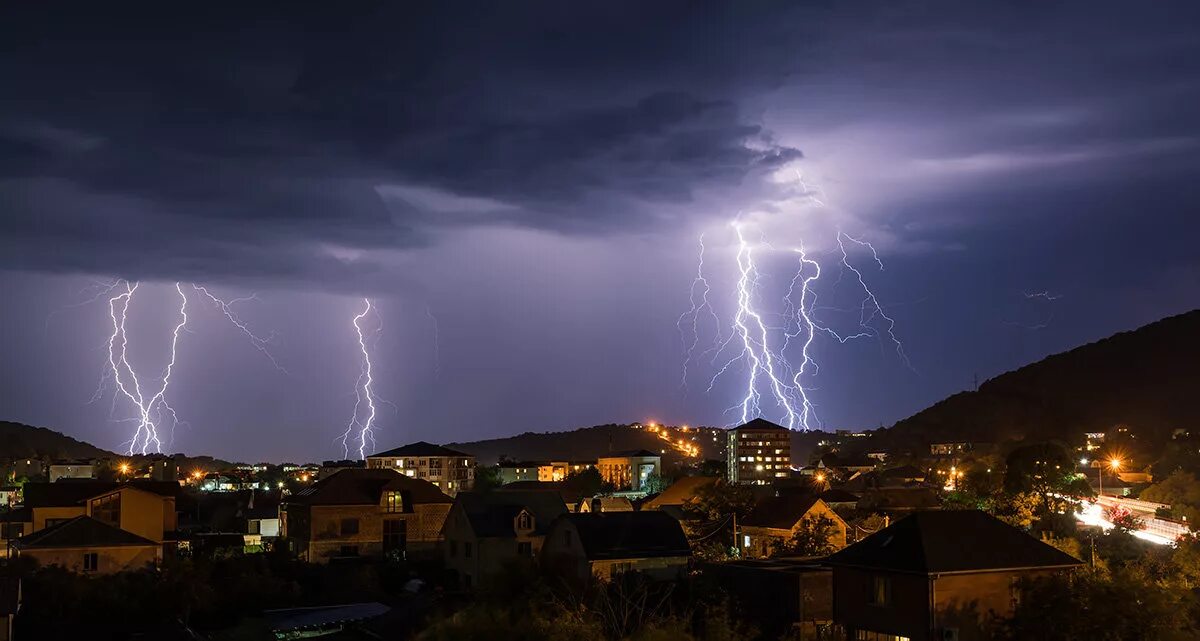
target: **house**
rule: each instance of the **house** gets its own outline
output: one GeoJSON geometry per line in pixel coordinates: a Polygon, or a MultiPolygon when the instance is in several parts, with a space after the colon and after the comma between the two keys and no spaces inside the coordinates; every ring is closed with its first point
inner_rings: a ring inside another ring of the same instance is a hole
{"type": "Polygon", "coordinates": [[[700,493],[720,480],[718,477],[692,476],[677,479],[659,494],[655,496],[642,505],[641,510],[658,510],[663,511],[680,520],[684,519],[683,507],[688,501],[697,497],[700,493]]]}
{"type": "Polygon", "coordinates": [[[92,461],[82,460],[76,461],[56,461],[51,463],[48,467],[48,478],[51,483],[63,478],[76,479],[90,479],[95,478],[95,467],[92,461]]]}
{"type": "Polygon", "coordinates": [[[0,641],[11,641],[13,637],[13,628],[14,620],[20,608],[22,599],[21,588],[21,582],[19,578],[3,575],[0,579],[0,641]]]}
{"type": "Polygon", "coordinates": [[[583,581],[593,576],[607,581],[625,572],[635,571],[655,579],[677,579],[685,572],[691,557],[690,546],[678,521],[662,511],[566,514],[555,520],[546,536],[542,551],[542,563],[550,571],[575,581],[583,581]]]}
{"type": "Polygon", "coordinates": [[[477,586],[486,578],[502,572],[512,563],[522,561],[534,563],[542,549],[546,533],[554,520],[568,511],[558,492],[539,490],[513,491],[461,492],[456,496],[442,529],[445,566],[455,573],[460,586],[467,590],[477,586]]]}
{"type": "Polygon", "coordinates": [[[20,503],[21,489],[19,486],[4,486],[0,488],[0,507],[9,506],[20,503]]]}
{"type": "Polygon", "coordinates": [[[930,454],[934,457],[955,457],[970,452],[974,449],[973,444],[969,442],[945,442],[941,443],[930,443],[930,454]]]}
{"type": "Polygon", "coordinates": [[[280,522],[279,509],[281,501],[281,497],[269,493],[261,494],[251,491],[251,496],[243,512],[245,523],[244,532],[249,535],[256,535],[262,538],[273,538],[279,536],[280,528],[280,522]]]}
{"type": "Polygon", "coordinates": [[[289,540],[295,553],[303,560],[323,564],[334,559],[383,556],[389,554],[404,556],[422,552],[433,553],[439,540],[442,526],[453,500],[430,482],[400,474],[390,469],[349,468],[341,470],[286,498],[280,508],[281,535],[289,540]]]}
{"type": "Polygon", "coordinates": [[[389,469],[397,471],[409,477],[428,481],[452,497],[458,492],[472,490],[474,483],[475,456],[426,442],[421,441],[368,456],[366,460],[366,468],[371,469],[389,469]]]}
{"type": "Polygon", "coordinates": [[[103,574],[137,569],[156,564],[162,559],[162,544],[89,516],[78,516],[19,538],[12,546],[14,556],[32,558],[42,566],[57,565],[75,572],[103,574]]]}
{"type": "Polygon", "coordinates": [[[791,430],[761,418],[757,418],[742,425],[728,430],[727,454],[727,477],[731,483],[754,484],[765,484],[776,478],[784,478],[791,475],[791,430]]]}
{"type": "Polygon", "coordinates": [[[498,466],[499,478],[501,485],[521,481],[538,481],[540,463],[527,461],[521,462],[503,461],[498,466]]]}
{"type": "Polygon", "coordinates": [[[879,473],[878,478],[880,486],[887,486],[906,485],[923,482],[928,474],[923,470],[911,465],[906,465],[898,467],[886,469],[879,473]]]}
{"type": "Polygon", "coordinates": [[[631,450],[612,453],[597,460],[596,467],[604,481],[611,484],[618,490],[642,491],[651,475],[657,476],[661,475],[661,456],[647,450],[631,450]]]}
{"type": "Polygon", "coordinates": [[[971,510],[917,512],[828,557],[827,562],[833,569],[833,619],[846,629],[848,639],[910,639],[914,641],[953,639],[968,641],[990,638],[988,627],[997,619],[1009,617],[1019,596],[1017,589],[1020,580],[1078,568],[1082,562],[983,512],[971,510]]]}
{"type": "Polygon", "coordinates": [[[172,539],[178,523],[176,500],[181,490],[178,482],[133,481],[124,483],[105,481],[64,479],[54,483],[27,483],[24,488],[24,505],[30,512],[28,533],[36,532],[82,515],[90,516],[161,544],[172,539]]]}
{"type": "Polygon", "coordinates": [[[776,546],[789,541],[805,519],[825,517],[833,521],[835,529],[830,538],[830,542],[837,550],[846,546],[846,522],[818,497],[810,494],[806,496],[787,495],[771,497],[757,503],[749,515],[738,524],[742,554],[750,558],[763,558],[774,556],[776,546]]]}

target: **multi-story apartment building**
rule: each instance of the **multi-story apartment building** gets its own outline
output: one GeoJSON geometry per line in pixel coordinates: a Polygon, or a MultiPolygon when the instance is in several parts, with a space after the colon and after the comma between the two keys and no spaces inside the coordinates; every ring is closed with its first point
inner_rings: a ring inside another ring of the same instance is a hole
{"type": "Polygon", "coordinates": [[[732,483],[755,484],[766,484],[777,478],[785,478],[791,476],[791,430],[761,418],[757,418],[745,424],[728,430],[727,465],[728,480],[732,483]]]}
{"type": "Polygon", "coordinates": [[[368,469],[391,469],[409,477],[428,481],[452,497],[458,492],[472,490],[474,483],[475,456],[433,444],[421,441],[368,456],[366,461],[368,469]]]}

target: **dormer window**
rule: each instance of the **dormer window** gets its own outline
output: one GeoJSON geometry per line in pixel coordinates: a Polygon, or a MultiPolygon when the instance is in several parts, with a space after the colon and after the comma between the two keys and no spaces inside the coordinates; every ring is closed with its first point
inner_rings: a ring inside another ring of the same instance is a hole
{"type": "Polygon", "coordinates": [[[533,518],[531,514],[527,512],[521,512],[517,518],[517,528],[520,530],[533,530],[533,518]]]}
{"type": "Polygon", "coordinates": [[[399,513],[403,512],[403,504],[402,493],[399,491],[386,491],[384,494],[384,503],[385,511],[389,513],[399,513]]]}

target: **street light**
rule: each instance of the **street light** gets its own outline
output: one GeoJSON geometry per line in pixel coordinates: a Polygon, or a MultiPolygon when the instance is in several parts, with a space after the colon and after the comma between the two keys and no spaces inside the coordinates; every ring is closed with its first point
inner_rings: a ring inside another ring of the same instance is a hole
{"type": "MultiPolygon", "coordinates": [[[[1115,457],[1109,460],[1109,465],[1112,469],[1114,474],[1121,468],[1121,461],[1115,457]]],[[[1099,491],[1099,495],[1103,497],[1102,475],[1103,467],[1098,468],[1099,491]]]]}

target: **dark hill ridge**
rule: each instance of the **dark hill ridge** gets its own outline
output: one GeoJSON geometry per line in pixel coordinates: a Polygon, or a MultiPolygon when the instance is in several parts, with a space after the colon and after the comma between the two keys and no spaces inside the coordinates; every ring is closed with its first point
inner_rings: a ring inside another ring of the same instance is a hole
{"type": "MultiPolygon", "coordinates": [[[[489,464],[497,462],[501,457],[522,461],[543,460],[592,460],[610,451],[645,449],[657,452],[665,449],[665,444],[654,434],[646,430],[633,429],[628,425],[609,424],[577,429],[572,431],[540,433],[527,432],[511,437],[459,443],[447,443],[447,447],[474,455],[482,463],[489,464]]],[[[678,456],[666,447],[665,459],[676,460],[678,456]]],[[[707,455],[710,448],[701,443],[702,452],[707,455]]]]}
{"type": "Polygon", "coordinates": [[[49,429],[40,427],[35,427],[13,422],[0,421],[0,459],[35,458],[64,459],[86,459],[115,457],[115,454],[49,429]]]}
{"type": "Polygon", "coordinates": [[[948,441],[998,442],[1016,438],[1057,439],[1070,442],[1079,441],[1084,431],[1103,431],[1121,423],[1129,425],[1153,440],[1164,441],[1175,427],[1200,428],[1200,310],[1194,310],[1061,353],[986,381],[977,391],[960,392],[896,424],[877,438],[895,447],[921,447],[929,442],[948,441]]]}

